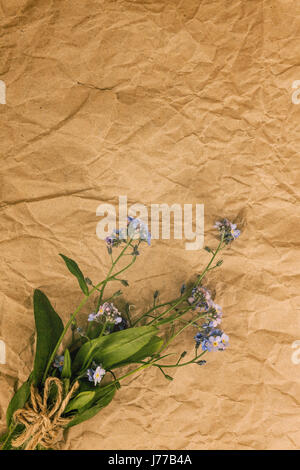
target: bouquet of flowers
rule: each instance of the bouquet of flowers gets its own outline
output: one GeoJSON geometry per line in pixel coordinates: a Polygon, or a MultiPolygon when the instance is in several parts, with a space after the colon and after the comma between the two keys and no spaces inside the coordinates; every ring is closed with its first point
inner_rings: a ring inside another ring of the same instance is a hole
{"type": "Polygon", "coordinates": [[[65,326],[45,294],[39,289],[35,290],[33,299],[37,341],[33,370],[27,380],[14,395],[7,409],[7,432],[0,439],[1,450],[40,450],[57,448],[63,437],[64,430],[91,418],[110,403],[124,378],[150,367],[157,367],[167,380],[174,380],[167,372],[175,368],[196,364],[202,366],[207,362],[202,358],[208,351],[223,351],[228,345],[229,338],[220,328],[222,309],[213,299],[211,293],[202,283],[207,273],[222,265],[222,260],[217,258],[220,252],[240,235],[240,230],[227,219],[219,220],[215,226],[218,232],[218,244],[215,249],[204,247],[210,255],[209,263],[189,286],[183,284],[176,299],[160,303],[158,290],[153,294],[153,305],[133,319],[129,303],[121,312],[117,306],[118,297],[122,295],[120,289],[107,299],[104,291],[110,281],[118,281],[126,287],[129,283],[122,277],[124,272],[134,264],[139,255],[143,243],[150,245],[151,236],[145,223],[138,219],[129,217],[126,231],[115,230],[106,240],[108,254],[111,259],[111,266],[105,279],[96,283],[85,277],[75,261],[60,254],[70,273],[76,277],[84,297],[65,326]],[[196,328],[193,357],[185,361],[186,351],[181,352],[174,361],[166,364],[166,358],[172,355],[166,351],[173,340],[190,327],[196,328]],[[91,296],[95,296],[95,311],[89,314],[84,326],[77,323],[77,316],[91,296]],[[119,262],[126,254],[131,261],[121,268],[119,262]],[[69,329],[72,333],[70,344],[62,344],[69,329]]]}

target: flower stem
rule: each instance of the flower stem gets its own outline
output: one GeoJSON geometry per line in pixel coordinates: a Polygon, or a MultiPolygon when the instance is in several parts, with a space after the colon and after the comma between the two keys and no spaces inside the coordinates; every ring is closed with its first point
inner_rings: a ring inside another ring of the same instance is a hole
{"type": "MultiPolygon", "coordinates": [[[[110,276],[114,268],[129,246],[131,245],[132,239],[130,238],[116,259],[114,261],[111,257],[112,261],[112,264],[110,269],[102,286],[99,299],[98,298],[97,308],[98,310],[103,298],[104,290],[106,286],[110,279],[110,276]]],[[[113,276],[114,279],[118,274],[119,274],[123,272],[128,267],[132,265],[136,258],[136,255],[130,264],[123,270],[113,276]]]]}
{"type": "MultiPolygon", "coordinates": [[[[179,298],[172,301],[168,302],[167,302],[153,306],[150,310],[147,311],[137,319],[135,321],[132,326],[134,326],[145,317],[150,316],[148,315],[159,308],[169,305],[171,305],[178,300],[179,300],[179,298]]],[[[159,317],[154,317],[157,318],[159,317]]]]}
{"type": "Polygon", "coordinates": [[[180,363],[168,365],[165,365],[153,363],[153,367],[154,366],[161,368],[172,368],[185,366],[195,362],[207,352],[205,351],[203,351],[203,352],[192,359],[191,360],[184,363],[180,363]]]}

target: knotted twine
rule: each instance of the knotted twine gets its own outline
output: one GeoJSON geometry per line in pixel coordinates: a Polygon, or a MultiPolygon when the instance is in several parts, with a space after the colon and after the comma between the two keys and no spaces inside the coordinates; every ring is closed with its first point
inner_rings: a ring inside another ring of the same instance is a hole
{"type": "Polygon", "coordinates": [[[33,450],[39,445],[46,449],[52,448],[56,448],[59,441],[61,440],[64,427],[73,419],[69,418],[61,417],[73,394],[80,384],[75,382],[68,394],[63,399],[63,384],[58,378],[52,377],[48,377],[45,382],[43,396],[41,396],[38,390],[32,385],[30,391],[30,403],[28,402],[24,408],[15,411],[13,418],[16,423],[23,424],[25,427],[24,431],[16,438],[12,441],[13,447],[21,447],[26,443],[25,450],[33,450]],[[52,407],[49,408],[48,402],[51,386],[54,383],[57,389],[56,396],[56,400],[52,407]]]}

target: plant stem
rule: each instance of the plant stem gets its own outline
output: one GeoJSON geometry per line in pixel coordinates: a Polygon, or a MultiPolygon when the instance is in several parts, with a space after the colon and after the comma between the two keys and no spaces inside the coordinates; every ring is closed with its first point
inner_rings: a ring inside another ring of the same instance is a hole
{"type": "Polygon", "coordinates": [[[203,356],[206,352],[207,351],[203,351],[203,352],[191,360],[184,363],[180,363],[169,365],[165,365],[154,363],[152,365],[153,367],[157,367],[161,369],[166,368],[173,368],[185,366],[196,362],[196,359],[198,359],[203,356]]]}
{"type": "MultiPolygon", "coordinates": [[[[145,317],[148,316],[149,316],[150,313],[158,309],[159,308],[169,305],[170,305],[174,302],[176,302],[179,298],[174,300],[173,301],[167,302],[157,305],[153,307],[142,315],[134,322],[132,326],[134,326],[145,317]]],[[[158,318],[157,316],[156,318],[158,318]]]]}
{"type": "Polygon", "coordinates": [[[219,251],[223,248],[224,232],[222,232],[221,238],[219,244],[210,261],[202,273],[199,277],[195,285],[197,287],[206,274],[215,258],[219,251]]]}
{"type": "MultiPolygon", "coordinates": [[[[97,305],[97,307],[98,309],[101,304],[102,298],[103,298],[104,290],[106,286],[109,281],[110,276],[115,266],[119,260],[123,255],[127,249],[131,244],[132,239],[130,238],[127,242],[125,246],[120,253],[116,259],[117,260],[113,260],[111,257],[112,261],[112,264],[110,269],[102,286],[99,299],[97,305]]],[[[135,260],[135,259],[127,266],[129,267],[135,260]]],[[[115,274],[114,277],[115,278],[119,273],[117,274],[115,274]]],[[[121,272],[123,272],[122,269],[121,272]]]]}
{"type": "Polygon", "coordinates": [[[207,352],[205,351],[202,352],[202,353],[195,357],[191,360],[184,363],[179,363],[171,365],[165,365],[157,364],[153,364],[153,366],[155,366],[163,368],[172,368],[185,366],[195,362],[207,352]]]}
{"type": "Polygon", "coordinates": [[[98,338],[101,339],[104,334],[107,326],[109,322],[106,320],[104,324],[100,334],[98,338]]]}

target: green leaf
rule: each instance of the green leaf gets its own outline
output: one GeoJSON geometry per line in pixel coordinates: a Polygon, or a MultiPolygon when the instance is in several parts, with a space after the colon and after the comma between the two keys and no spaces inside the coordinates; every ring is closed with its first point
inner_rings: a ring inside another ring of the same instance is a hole
{"type": "Polygon", "coordinates": [[[77,278],[79,285],[81,289],[85,295],[88,295],[89,291],[88,286],[84,277],[83,274],[75,261],[69,258],[62,254],[59,255],[63,258],[63,259],[69,271],[77,278]]]}
{"type": "Polygon", "coordinates": [[[94,391],[88,391],[80,393],[76,396],[76,397],[69,402],[65,410],[65,414],[66,413],[72,410],[79,410],[89,403],[92,402],[95,396],[96,392],[94,391]]]}
{"type": "Polygon", "coordinates": [[[61,378],[65,378],[70,379],[72,374],[71,369],[71,359],[70,354],[68,349],[66,349],[64,353],[64,363],[61,375],[61,378]]]}
{"type": "Polygon", "coordinates": [[[14,412],[19,409],[24,407],[29,397],[30,393],[30,387],[32,379],[31,375],[30,375],[27,381],[22,384],[22,385],[17,391],[12,398],[8,406],[6,416],[7,427],[9,427],[11,423],[14,412]]]}
{"type": "Polygon", "coordinates": [[[157,332],[157,328],[153,326],[141,326],[143,327],[131,328],[110,334],[110,335],[92,340],[86,343],[81,347],[76,356],[73,365],[73,370],[76,371],[80,369],[83,370],[89,365],[92,360],[102,364],[105,369],[110,369],[113,365],[124,361],[144,347],[157,332]]]}
{"type": "Polygon", "coordinates": [[[155,354],[159,351],[163,344],[163,339],[157,336],[153,336],[149,342],[136,353],[128,358],[128,359],[122,362],[120,362],[114,365],[113,368],[115,368],[135,363],[137,363],[155,354]]]}
{"type": "Polygon", "coordinates": [[[70,423],[66,426],[67,428],[71,427],[91,418],[97,414],[100,410],[108,405],[112,400],[116,391],[116,387],[113,385],[104,389],[99,388],[96,392],[97,399],[92,406],[85,409],[78,413],[70,423]]]}
{"type": "Polygon", "coordinates": [[[64,390],[65,394],[67,394],[69,390],[70,386],[70,380],[69,378],[65,378],[64,380],[63,378],[64,390]]]}
{"type": "Polygon", "coordinates": [[[11,432],[8,439],[8,433],[5,434],[3,439],[3,436],[0,441],[1,444],[0,449],[1,451],[6,450],[22,450],[21,446],[17,448],[12,446],[12,442],[15,438],[19,436],[22,431],[24,430],[24,426],[22,425],[19,425],[15,426],[11,432]]]}
{"type": "Polygon", "coordinates": [[[53,308],[46,295],[40,290],[36,289],[34,293],[34,312],[37,337],[37,344],[34,364],[33,379],[35,385],[37,385],[41,382],[46,367],[51,356],[64,329],[62,321],[53,308]]]}
{"type": "Polygon", "coordinates": [[[117,363],[124,361],[136,354],[149,342],[157,332],[156,327],[146,327],[142,327],[121,331],[119,335],[112,338],[100,347],[94,357],[95,361],[100,364],[106,369],[114,368],[117,363]]]}

